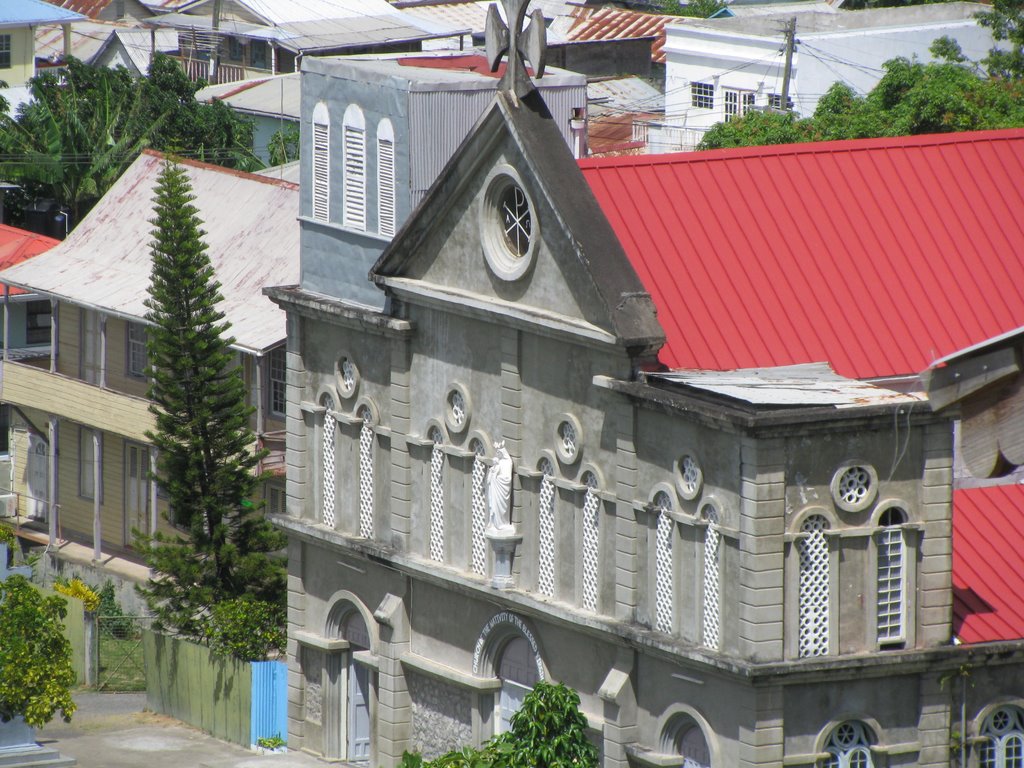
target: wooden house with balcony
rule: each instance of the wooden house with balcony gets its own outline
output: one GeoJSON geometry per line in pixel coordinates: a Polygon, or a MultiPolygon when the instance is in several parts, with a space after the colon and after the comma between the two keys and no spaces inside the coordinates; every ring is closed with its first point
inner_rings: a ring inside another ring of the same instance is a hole
{"type": "MultiPolygon", "coordinates": [[[[111,554],[130,558],[135,531],[149,533],[168,526],[166,503],[150,474],[155,459],[145,434],[155,426],[147,398],[146,307],[151,267],[151,209],[158,175],[165,161],[159,153],[144,152],[66,240],[49,252],[3,272],[3,282],[45,296],[51,312],[49,355],[22,361],[4,351],[1,399],[12,407],[12,444],[26,446],[13,457],[13,487],[20,530],[41,542],[71,541],[91,549],[94,562],[111,554]]],[[[263,284],[298,277],[298,185],[191,161],[179,161],[187,168],[210,256],[224,299],[221,307],[228,319],[254,411],[251,424],[262,446],[271,450],[263,466],[275,474],[263,490],[269,509],[283,506],[284,353],[285,313],[260,294],[263,284]]]]}
{"type": "Polygon", "coordinates": [[[298,63],[303,56],[421,51],[424,41],[470,35],[470,29],[460,29],[396,10],[385,0],[278,0],[272,4],[255,0],[222,0],[218,17],[214,16],[214,0],[197,0],[172,12],[147,19],[146,26],[175,29],[178,33],[178,59],[193,80],[204,79],[216,84],[299,71],[298,63]]]}

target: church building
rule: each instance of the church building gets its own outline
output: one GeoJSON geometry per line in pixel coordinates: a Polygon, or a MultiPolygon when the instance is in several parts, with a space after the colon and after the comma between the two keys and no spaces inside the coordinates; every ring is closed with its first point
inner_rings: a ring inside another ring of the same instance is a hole
{"type": "MultiPolygon", "coordinates": [[[[510,56],[493,101],[365,276],[348,263],[345,193],[356,184],[361,205],[375,196],[363,155],[316,136],[335,106],[327,89],[303,101],[301,224],[315,227],[315,270],[296,285],[265,289],[288,314],[287,511],[272,518],[289,538],[289,746],[329,758],[393,767],[409,749],[431,756],[499,734],[535,681],[563,682],[578,691],[602,765],[611,768],[802,766],[1011,766],[1024,745],[1024,644],[1015,638],[955,644],[953,583],[954,416],[932,410],[915,377],[935,358],[1022,324],[1024,302],[1009,295],[1024,279],[1019,259],[990,259],[991,308],[950,324],[935,301],[893,307],[901,260],[922,258],[901,227],[931,231],[939,256],[947,245],[1020,254],[1024,228],[994,206],[976,217],[999,217],[1002,241],[987,244],[963,236],[986,222],[943,219],[942,205],[958,206],[954,190],[915,224],[888,178],[929,186],[919,164],[975,158],[975,174],[1006,174],[1009,212],[1024,204],[1024,132],[994,132],[963,141],[884,140],[653,158],[577,162],[522,62],[543,73],[538,27],[521,28],[526,3],[506,0],[511,32],[495,19],[489,56],[510,56]],[[840,179],[858,179],[880,195],[841,198],[840,179]],[[789,215],[772,232],[755,226],[773,214],[772,191],[789,215]],[[833,197],[811,191],[833,173],[833,197]],[[937,340],[925,335],[944,323],[958,326],[937,340]],[[803,200],[785,196],[787,183],[808,191],[803,200]],[[919,333],[923,353],[902,343],[919,333]]],[[[970,291],[973,283],[938,259],[906,292],[970,291]]]]}

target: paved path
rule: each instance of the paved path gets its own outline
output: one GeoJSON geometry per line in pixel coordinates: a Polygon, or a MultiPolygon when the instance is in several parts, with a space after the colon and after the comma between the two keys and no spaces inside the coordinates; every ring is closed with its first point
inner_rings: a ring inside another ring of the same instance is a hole
{"type": "Polygon", "coordinates": [[[79,708],[69,725],[56,718],[37,734],[39,743],[56,749],[64,756],[77,758],[79,768],[325,768],[325,763],[305,753],[294,752],[270,755],[259,755],[247,749],[221,741],[171,718],[143,711],[145,704],[145,694],[116,694],[78,693],[73,696],[79,708]]]}

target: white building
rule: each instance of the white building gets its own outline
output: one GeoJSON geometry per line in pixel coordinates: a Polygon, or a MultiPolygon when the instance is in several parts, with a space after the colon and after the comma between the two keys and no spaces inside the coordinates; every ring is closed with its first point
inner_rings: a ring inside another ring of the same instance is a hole
{"type": "Polygon", "coordinates": [[[811,116],[822,96],[836,80],[845,82],[861,95],[870,91],[883,75],[882,63],[897,56],[931,61],[929,49],[936,38],[948,36],[957,40],[968,58],[979,61],[995,43],[989,30],[978,25],[974,15],[985,7],[976,3],[957,2],[917,6],[828,13],[816,12],[684,21],[667,27],[666,54],[665,121],[663,130],[651,132],[650,152],[692,149],[709,127],[752,109],[780,105],[785,66],[785,25],[790,18],[796,18],[796,42],[792,60],[789,98],[796,113],[811,116]]]}

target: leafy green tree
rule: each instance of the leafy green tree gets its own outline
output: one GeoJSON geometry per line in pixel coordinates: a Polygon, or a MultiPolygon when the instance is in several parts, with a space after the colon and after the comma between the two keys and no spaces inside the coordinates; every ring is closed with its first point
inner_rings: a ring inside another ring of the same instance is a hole
{"type": "Polygon", "coordinates": [[[208,624],[208,638],[211,649],[215,655],[230,656],[242,661],[263,661],[273,653],[282,653],[285,649],[286,640],[284,611],[282,606],[257,600],[242,598],[220,602],[212,607],[208,624]]]}
{"type": "Polygon", "coordinates": [[[419,754],[407,752],[403,754],[401,768],[596,768],[598,760],[597,748],[586,737],[587,720],[579,709],[580,700],[577,692],[561,683],[555,684],[540,681],[524,699],[522,706],[512,717],[510,730],[495,737],[478,749],[469,746],[454,750],[426,763],[419,754]]]}
{"type": "Polygon", "coordinates": [[[268,146],[270,166],[282,165],[299,159],[299,144],[300,138],[298,126],[291,126],[274,132],[270,137],[268,146]]]}
{"type": "Polygon", "coordinates": [[[1009,42],[1009,49],[993,48],[982,62],[991,75],[1011,79],[1021,79],[1024,75],[1024,0],[991,0],[991,10],[980,12],[976,16],[980,24],[992,29],[994,40],[1009,42]]]}
{"type": "Polygon", "coordinates": [[[697,18],[708,18],[726,7],[727,3],[723,0],[691,0],[687,3],[680,0],[661,0],[658,4],[658,10],[662,13],[675,16],[697,18]]]}
{"type": "Polygon", "coordinates": [[[202,83],[192,83],[179,65],[171,58],[159,54],[152,62],[150,76],[137,81],[124,69],[88,65],[71,57],[62,70],[48,70],[29,80],[34,99],[13,116],[0,109],[0,176],[23,185],[37,195],[51,197],[71,210],[73,223],[79,221],[145,147],[174,151],[206,161],[243,170],[254,170],[262,165],[252,152],[253,124],[236,116],[224,103],[201,104],[193,97],[202,83]]]}
{"type": "Polygon", "coordinates": [[[77,679],[72,665],[70,644],[63,634],[63,620],[66,615],[66,600],[55,596],[45,597],[33,587],[24,576],[13,575],[0,582],[0,721],[6,722],[17,716],[22,716],[27,724],[39,728],[50,721],[59,710],[64,721],[69,721],[76,708],[69,692],[77,679]]]}
{"type": "Polygon", "coordinates": [[[1024,126],[1024,81],[988,77],[964,60],[953,41],[941,40],[933,47],[933,53],[943,56],[944,60],[925,63],[896,57],[882,64],[886,73],[868,95],[859,97],[844,83],[835,83],[821,99],[813,117],[800,119],[789,113],[752,112],[738,119],[718,124],[707,132],[698,149],[745,146],[992,129],[1024,126]]]}
{"type": "Polygon", "coordinates": [[[248,424],[252,409],[245,404],[246,389],[230,347],[229,326],[217,305],[223,300],[202,237],[201,224],[185,171],[168,160],[160,175],[156,191],[150,292],[147,307],[151,412],[156,416],[156,431],[147,434],[157,451],[158,478],[166,492],[175,523],[187,532],[187,537],[159,533],[142,539],[141,550],[156,575],[139,590],[156,616],[158,626],[197,640],[206,637],[209,608],[217,603],[243,597],[283,606],[285,595],[285,571],[281,560],[270,555],[284,546],[284,536],[269,525],[251,499],[262,477],[255,472],[262,457],[248,424]]]}

